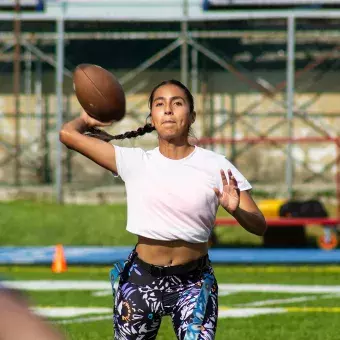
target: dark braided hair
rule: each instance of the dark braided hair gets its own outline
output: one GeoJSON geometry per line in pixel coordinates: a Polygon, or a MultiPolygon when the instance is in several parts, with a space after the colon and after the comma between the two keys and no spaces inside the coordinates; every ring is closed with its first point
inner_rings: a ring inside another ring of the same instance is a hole
{"type": "Polygon", "coordinates": [[[143,127],[139,127],[138,129],[134,131],[130,131],[126,132],[123,134],[116,135],[114,136],[98,128],[93,127],[87,130],[84,134],[88,136],[100,139],[106,142],[110,142],[112,140],[119,140],[138,137],[151,132],[155,130],[155,129],[151,124],[147,123],[143,127]]]}
{"type": "MultiPolygon", "coordinates": [[[[93,127],[88,129],[84,134],[88,136],[100,139],[106,142],[110,142],[112,140],[121,140],[126,139],[133,138],[144,135],[144,134],[153,132],[156,128],[149,123],[146,123],[143,127],[139,127],[137,130],[125,132],[125,133],[114,136],[98,128],[93,127]]],[[[185,85],[180,82],[176,80],[170,79],[172,80],[167,80],[162,82],[155,87],[154,88],[151,93],[148,101],[150,110],[151,110],[152,104],[154,99],[154,95],[157,89],[165,85],[176,85],[184,91],[187,98],[189,102],[190,113],[194,111],[194,100],[192,95],[185,85]]],[[[150,117],[150,113],[148,117],[150,117]]]]}

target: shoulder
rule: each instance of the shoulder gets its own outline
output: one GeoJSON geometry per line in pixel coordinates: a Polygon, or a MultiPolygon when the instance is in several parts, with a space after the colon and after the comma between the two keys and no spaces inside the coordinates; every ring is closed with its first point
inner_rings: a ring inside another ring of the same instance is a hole
{"type": "Polygon", "coordinates": [[[146,151],[143,149],[139,147],[126,147],[115,145],[113,145],[115,149],[115,151],[121,154],[130,154],[141,155],[146,154],[146,151]]]}
{"type": "Polygon", "coordinates": [[[220,164],[230,163],[227,159],[225,155],[221,154],[211,150],[206,149],[201,147],[197,147],[198,153],[200,156],[201,157],[208,161],[208,160],[214,162],[214,163],[219,165],[220,164]]]}

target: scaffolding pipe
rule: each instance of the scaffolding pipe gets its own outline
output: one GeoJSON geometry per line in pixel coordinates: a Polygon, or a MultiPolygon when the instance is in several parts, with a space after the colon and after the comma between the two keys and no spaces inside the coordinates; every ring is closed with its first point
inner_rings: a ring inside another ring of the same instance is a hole
{"type": "Polygon", "coordinates": [[[330,142],[336,143],[340,145],[340,138],[336,137],[319,136],[303,137],[291,137],[293,138],[285,137],[278,137],[260,136],[262,137],[257,137],[229,138],[225,137],[221,138],[209,137],[203,137],[198,140],[198,144],[202,145],[219,144],[241,143],[252,144],[262,144],[266,143],[271,145],[273,142],[283,144],[304,144],[330,142]]]}
{"type": "MultiPolygon", "coordinates": [[[[310,19],[340,19],[340,10],[335,8],[334,9],[308,10],[296,10],[293,12],[290,10],[265,10],[251,11],[247,10],[241,11],[224,11],[226,12],[218,11],[206,12],[201,14],[189,15],[186,21],[190,22],[213,21],[255,20],[259,19],[263,19],[267,20],[272,19],[288,19],[288,17],[310,19]]],[[[166,21],[171,22],[180,22],[184,19],[179,16],[168,16],[164,15],[152,16],[145,16],[141,17],[140,15],[132,16],[116,16],[113,9],[112,12],[105,11],[102,15],[82,16],[81,10],[77,15],[65,14],[63,19],[66,21],[89,21],[94,22],[98,21],[105,22],[111,22],[113,17],[115,22],[162,22],[166,21]]],[[[58,14],[53,14],[46,12],[44,13],[27,13],[21,14],[21,20],[28,21],[54,21],[58,20],[58,14]]],[[[0,21],[13,21],[15,16],[13,13],[7,13],[0,13],[0,21]]],[[[60,5],[61,9],[64,5],[61,1],[60,5]]]]}
{"type": "Polygon", "coordinates": [[[181,34],[182,38],[181,53],[181,82],[186,86],[188,86],[188,33],[188,23],[185,19],[187,18],[188,14],[188,0],[183,0],[183,20],[181,23],[181,34]]]}
{"type": "MultiPolygon", "coordinates": [[[[294,86],[295,64],[295,17],[289,17],[287,21],[288,28],[287,35],[287,81],[286,96],[287,118],[288,138],[293,139],[293,129],[294,107],[294,86]]],[[[293,147],[292,143],[288,143],[287,146],[286,176],[286,183],[287,189],[288,199],[292,199],[293,193],[293,176],[294,168],[292,151],[293,153],[293,147]]]]}
{"type": "Polygon", "coordinates": [[[42,84],[42,64],[40,60],[35,61],[35,78],[34,83],[35,105],[35,109],[36,131],[36,136],[39,136],[40,133],[43,120],[43,105],[42,84]]]}
{"type": "Polygon", "coordinates": [[[29,110],[29,115],[31,119],[33,119],[33,115],[31,111],[31,104],[32,84],[32,53],[29,51],[25,51],[26,58],[25,59],[25,89],[26,101],[25,99],[27,109],[29,110]]]}
{"type": "MultiPolygon", "coordinates": [[[[41,51],[40,49],[28,42],[24,42],[23,45],[29,50],[37,57],[49,64],[55,68],[58,68],[58,61],[54,61],[56,60],[51,56],[41,51]]],[[[72,78],[73,74],[72,71],[69,70],[63,66],[63,72],[67,77],[72,78]]],[[[57,46],[58,46],[60,38],[59,38],[55,41],[57,46]]],[[[62,37],[63,41],[64,44],[64,37],[62,37]]],[[[57,24],[57,26],[59,21],[58,19],[57,24]]]]}
{"type": "Polygon", "coordinates": [[[191,51],[191,74],[191,92],[195,95],[199,94],[198,93],[198,51],[194,48],[192,48],[191,51]]]}
{"type": "Polygon", "coordinates": [[[195,48],[204,55],[226,70],[233,74],[242,81],[247,84],[252,88],[256,89],[269,95],[270,95],[270,93],[267,88],[263,87],[260,83],[249,78],[244,74],[238,70],[232,65],[224,59],[220,57],[215,53],[210,50],[197,42],[191,39],[189,39],[189,44],[193,47],[195,48]]]}
{"type": "Polygon", "coordinates": [[[56,127],[56,172],[55,177],[56,183],[56,197],[59,204],[63,204],[63,183],[62,150],[62,145],[59,139],[59,131],[61,130],[63,123],[63,88],[64,66],[64,19],[62,13],[57,21],[57,27],[58,39],[56,42],[57,66],[56,71],[56,98],[57,102],[56,109],[57,120],[56,127]]]}
{"type": "MultiPolygon", "coordinates": [[[[242,42],[247,45],[263,43],[286,42],[286,34],[285,30],[272,32],[273,31],[221,30],[203,30],[191,29],[187,34],[192,38],[227,39],[243,39],[242,42]]],[[[73,40],[155,40],[166,39],[173,40],[179,38],[182,33],[175,31],[165,31],[159,32],[149,31],[139,32],[134,31],[128,32],[98,32],[71,32],[65,33],[64,41],[73,40]]],[[[338,30],[326,30],[312,30],[296,32],[296,42],[304,43],[309,42],[339,43],[340,33],[338,30]]],[[[22,34],[22,40],[27,41],[33,39],[36,41],[49,42],[54,43],[57,38],[57,34],[53,32],[31,32],[22,34]]],[[[15,38],[13,32],[2,32],[0,41],[7,42],[14,42],[15,38]]]]}
{"type": "Polygon", "coordinates": [[[142,63],[136,68],[134,70],[130,71],[123,76],[123,77],[119,79],[119,81],[123,86],[133,79],[139,74],[161,59],[170,53],[182,44],[182,39],[178,39],[173,42],[164,48],[142,63]]]}
{"type": "Polygon", "coordinates": [[[21,49],[21,40],[20,36],[21,32],[20,9],[20,0],[16,0],[15,3],[14,31],[15,37],[14,67],[13,78],[14,105],[15,111],[15,149],[14,174],[14,181],[15,185],[19,186],[21,181],[20,174],[21,176],[20,153],[20,91],[20,76],[21,78],[20,69],[21,65],[20,61],[21,49]]]}

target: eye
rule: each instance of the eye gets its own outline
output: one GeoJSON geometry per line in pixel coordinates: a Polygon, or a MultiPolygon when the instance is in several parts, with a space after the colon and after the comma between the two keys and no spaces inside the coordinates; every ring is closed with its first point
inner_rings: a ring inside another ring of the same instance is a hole
{"type": "Polygon", "coordinates": [[[158,102],[154,105],[157,107],[163,105],[163,103],[162,102],[158,102]]]}
{"type": "Polygon", "coordinates": [[[174,103],[176,106],[182,106],[183,105],[181,101],[178,101],[174,103]]]}

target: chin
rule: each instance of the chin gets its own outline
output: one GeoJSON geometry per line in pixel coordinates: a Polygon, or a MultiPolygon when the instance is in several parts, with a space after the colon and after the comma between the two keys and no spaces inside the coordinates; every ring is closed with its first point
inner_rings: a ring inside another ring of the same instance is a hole
{"type": "Polygon", "coordinates": [[[175,139],[179,137],[179,134],[177,133],[171,133],[169,130],[168,132],[162,133],[159,134],[159,135],[161,139],[169,141],[175,139]]]}
{"type": "Polygon", "coordinates": [[[178,138],[177,136],[171,135],[162,135],[164,136],[160,136],[160,138],[169,142],[170,142],[178,138]]]}

